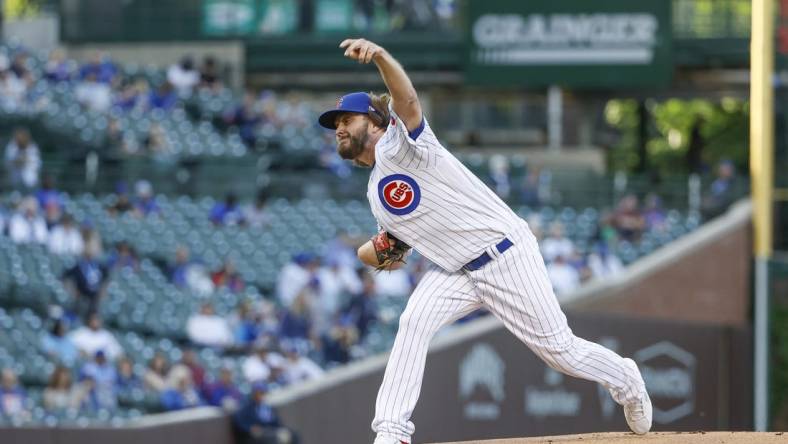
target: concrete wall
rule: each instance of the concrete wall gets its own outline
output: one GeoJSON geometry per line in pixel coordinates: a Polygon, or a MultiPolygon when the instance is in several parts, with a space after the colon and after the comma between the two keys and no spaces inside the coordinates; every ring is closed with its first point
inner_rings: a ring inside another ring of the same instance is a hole
{"type": "Polygon", "coordinates": [[[749,324],[749,313],[751,280],[750,276],[752,243],[751,237],[750,208],[748,202],[741,202],[724,215],[674,243],[669,244],[648,258],[637,262],[620,278],[593,283],[565,300],[563,305],[576,311],[605,313],[742,326],[749,324]]]}
{"type": "Polygon", "coordinates": [[[234,444],[230,418],[215,408],[200,408],[143,417],[139,422],[126,427],[112,428],[91,427],[87,428],[69,427],[57,427],[53,428],[41,427],[0,428],[0,443],[5,444],[164,444],[186,443],[191,444],[234,444]]]}
{"type": "Polygon", "coordinates": [[[2,27],[3,33],[3,38],[7,40],[17,41],[29,48],[44,51],[51,50],[57,46],[59,39],[59,21],[57,15],[43,13],[39,16],[34,18],[28,18],[4,22],[2,27]]]}
{"type": "MultiPolygon", "coordinates": [[[[628,430],[621,409],[604,389],[594,383],[564,376],[550,369],[492,317],[487,317],[455,329],[431,345],[419,401],[412,417],[415,427],[414,442],[430,442],[628,430]]],[[[603,344],[636,360],[643,371],[655,409],[654,431],[745,430],[751,427],[751,336],[746,329],[662,321],[625,319],[621,317],[568,313],[569,323],[577,335],[603,344]]],[[[368,443],[375,439],[370,428],[377,390],[382,379],[386,358],[381,356],[333,372],[325,379],[272,395],[285,422],[301,434],[302,444],[339,443],[368,443]]]]}

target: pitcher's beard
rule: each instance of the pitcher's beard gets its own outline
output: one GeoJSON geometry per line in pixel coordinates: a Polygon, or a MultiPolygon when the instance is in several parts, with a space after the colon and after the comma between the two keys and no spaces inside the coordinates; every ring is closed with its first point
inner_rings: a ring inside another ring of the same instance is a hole
{"type": "Polygon", "coordinates": [[[353,136],[349,136],[347,145],[338,145],[337,149],[339,154],[343,159],[348,160],[354,160],[361,155],[364,149],[364,146],[367,140],[367,133],[360,137],[353,136]]]}

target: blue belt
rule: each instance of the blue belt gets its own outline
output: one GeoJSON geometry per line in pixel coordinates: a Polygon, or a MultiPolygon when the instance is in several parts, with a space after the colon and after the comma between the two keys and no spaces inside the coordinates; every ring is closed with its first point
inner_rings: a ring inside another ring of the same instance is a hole
{"type": "MultiPolygon", "coordinates": [[[[486,252],[481,254],[481,255],[464,266],[465,270],[473,271],[477,270],[481,268],[494,259],[486,252]]],[[[502,241],[495,245],[495,247],[499,253],[503,253],[514,245],[508,238],[504,238],[502,241]]]]}

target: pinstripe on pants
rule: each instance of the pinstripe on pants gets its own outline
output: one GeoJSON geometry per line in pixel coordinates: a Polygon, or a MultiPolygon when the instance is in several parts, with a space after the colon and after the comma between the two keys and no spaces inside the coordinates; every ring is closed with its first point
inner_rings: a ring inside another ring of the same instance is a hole
{"type": "Polygon", "coordinates": [[[399,328],[376,401],[376,414],[371,427],[378,433],[409,442],[415,428],[410,418],[419,396],[429,342],[440,327],[464,316],[483,305],[549,366],[565,374],[599,383],[608,389],[616,402],[622,404],[636,400],[643,388],[642,376],[628,369],[619,355],[602,346],[577,337],[572,332],[553,292],[536,240],[523,222],[521,227],[508,238],[514,242],[513,247],[501,254],[493,246],[486,251],[496,259],[473,272],[462,270],[452,273],[436,267],[429,270],[415,289],[400,319],[399,328]]]}

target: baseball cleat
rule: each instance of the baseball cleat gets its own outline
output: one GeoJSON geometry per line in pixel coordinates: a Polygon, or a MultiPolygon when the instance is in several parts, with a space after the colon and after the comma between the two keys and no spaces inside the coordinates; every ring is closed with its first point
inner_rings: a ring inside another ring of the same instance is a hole
{"type": "MultiPolygon", "coordinates": [[[[624,405],[624,412],[626,420],[631,430],[638,435],[646,434],[650,430],[652,423],[652,405],[644,384],[640,397],[634,401],[624,405]]],[[[632,359],[626,358],[624,360],[626,365],[633,368],[639,373],[636,363],[632,359]]]]}

